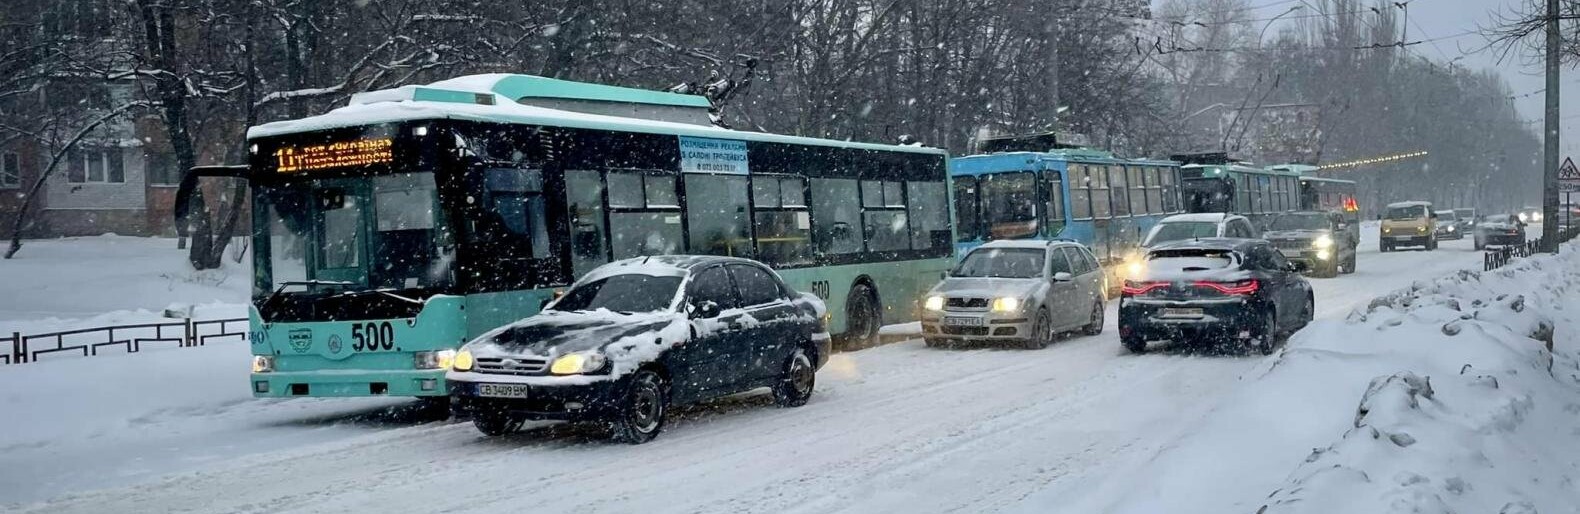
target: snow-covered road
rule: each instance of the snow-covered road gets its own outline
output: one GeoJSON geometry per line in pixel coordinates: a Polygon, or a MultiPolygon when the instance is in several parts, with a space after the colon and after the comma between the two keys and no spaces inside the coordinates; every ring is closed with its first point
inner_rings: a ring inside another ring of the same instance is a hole
{"type": "MultiPolygon", "coordinates": [[[[1068,339],[1042,351],[1003,349],[937,350],[912,341],[836,356],[819,375],[818,391],[809,405],[796,409],[774,409],[763,395],[738,397],[683,411],[655,442],[635,447],[608,443],[591,431],[548,424],[503,438],[484,438],[468,423],[339,427],[335,437],[303,436],[312,444],[291,445],[291,438],[270,433],[277,450],[246,443],[225,461],[194,463],[183,471],[147,477],[135,486],[83,491],[15,507],[35,512],[304,512],[387,511],[412,512],[493,511],[569,512],[878,512],[1081,511],[1072,506],[1108,504],[1096,495],[1121,494],[1126,477],[1112,473],[1156,454],[1213,408],[1222,393],[1264,362],[1264,358],[1203,354],[1192,349],[1164,348],[1138,357],[1119,349],[1112,310],[1104,335],[1068,339]]],[[[1482,256],[1465,241],[1446,242],[1436,252],[1377,253],[1375,232],[1365,233],[1358,273],[1314,281],[1319,318],[1340,318],[1380,294],[1459,269],[1481,269],[1482,256]]],[[[0,501],[33,500],[37,479],[0,451],[0,501]]],[[[135,468],[135,462],[123,458],[103,465],[135,468]]]]}

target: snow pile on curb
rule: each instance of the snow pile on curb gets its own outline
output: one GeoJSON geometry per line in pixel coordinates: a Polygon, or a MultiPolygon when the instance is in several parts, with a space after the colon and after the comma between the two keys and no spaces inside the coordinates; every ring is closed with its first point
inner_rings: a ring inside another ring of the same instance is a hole
{"type": "Polygon", "coordinates": [[[1104,495],[1118,500],[1104,510],[1123,512],[1244,512],[1273,513],[1383,512],[1575,512],[1580,502],[1580,356],[1574,336],[1580,328],[1570,313],[1580,311],[1580,247],[1568,244],[1561,255],[1525,259],[1492,273],[1462,272],[1380,297],[1342,321],[1319,321],[1294,336],[1287,348],[1256,371],[1193,430],[1124,476],[1131,490],[1104,495]]]}

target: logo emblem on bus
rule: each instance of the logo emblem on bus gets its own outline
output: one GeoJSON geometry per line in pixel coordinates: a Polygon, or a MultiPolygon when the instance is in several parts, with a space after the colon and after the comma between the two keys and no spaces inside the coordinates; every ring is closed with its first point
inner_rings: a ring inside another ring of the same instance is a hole
{"type": "Polygon", "coordinates": [[[305,353],[310,349],[312,341],[312,329],[296,329],[289,332],[288,337],[292,349],[299,353],[305,353]]]}
{"type": "Polygon", "coordinates": [[[342,346],[342,339],[337,335],[331,335],[327,342],[327,346],[330,353],[337,354],[341,352],[342,346]]]}

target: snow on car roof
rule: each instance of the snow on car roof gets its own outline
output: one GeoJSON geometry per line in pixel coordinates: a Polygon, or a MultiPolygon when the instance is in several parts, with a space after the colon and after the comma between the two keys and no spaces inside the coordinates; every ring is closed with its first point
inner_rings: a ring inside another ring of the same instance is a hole
{"type": "Polygon", "coordinates": [[[1404,207],[1427,206],[1431,206],[1431,202],[1425,201],[1406,201],[1387,204],[1387,208],[1400,208],[1404,207]]]}
{"type": "Polygon", "coordinates": [[[338,108],[324,114],[293,120],[276,121],[248,128],[247,138],[252,139],[357,126],[435,119],[450,119],[481,122],[509,123],[630,132],[728,139],[848,148],[946,155],[946,150],[936,148],[863,143],[733,130],[711,126],[574,112],[521,104],[493,90],[498,77],[483,76],[479,77],[461,77],[437,83],[443,90],[494,96],[493,105],[405,98],[400,94],[401,88],[365,93],[359,103],[338,108]]]}
{"type": "Polygon", "coordinates": [[[1176,214],[1162,219],[1159,223],[1186,222],[1220,222],[1227,219],[1232,215],[1225,213],[1188,213],[1186,214],[1176,214]]]}

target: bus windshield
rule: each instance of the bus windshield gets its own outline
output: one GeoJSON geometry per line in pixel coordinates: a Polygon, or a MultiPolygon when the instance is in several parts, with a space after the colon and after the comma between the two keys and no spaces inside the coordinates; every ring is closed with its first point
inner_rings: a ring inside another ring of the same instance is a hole
{"type": "Polygon", "coordinates": [[[987,235],[989,239],[1011,239],[1035,236],[1039,229],[1039,220],[1036,204],[1036,175],[1028,172],[1019,172],[988,175],[983,176],[981,185],[982,211],[987,227],[987,235]]]}
{"type": "Polygon", "coordinates": [[[437,193],[432,172],[254,184],[256,209],[260,211],[255,259],[259,279],[254,294],[260,298],[284,286],[309,282],[308,286],[330,284],[345,289],[407,289],[437,286],[449,282],[452,255],[446,251],[438,227],[437,193]]]}

